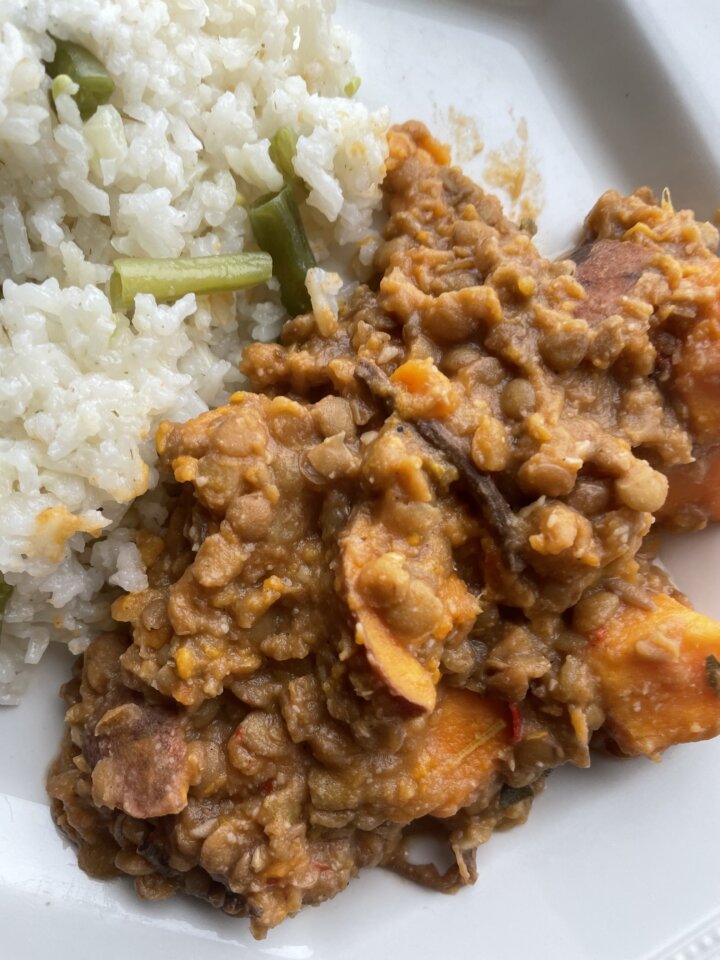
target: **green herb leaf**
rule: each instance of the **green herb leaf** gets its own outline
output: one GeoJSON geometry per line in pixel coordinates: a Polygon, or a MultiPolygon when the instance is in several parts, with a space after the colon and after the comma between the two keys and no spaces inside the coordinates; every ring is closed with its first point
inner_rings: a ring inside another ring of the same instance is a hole
{"type": "Polygon", "coordinates": [[[720,660],[712,654],[706,658],[705,662],[706,680],[707,684],[716,695],[720,697],[720,660]]]}
{"type": "Polygon", "coordinates": [[[519,787],[515,787],[505,784],[500,791],[499,804],[503,810],[518,803],[523,800],[533,796],[534,792],[530,785],[519,787]]]}

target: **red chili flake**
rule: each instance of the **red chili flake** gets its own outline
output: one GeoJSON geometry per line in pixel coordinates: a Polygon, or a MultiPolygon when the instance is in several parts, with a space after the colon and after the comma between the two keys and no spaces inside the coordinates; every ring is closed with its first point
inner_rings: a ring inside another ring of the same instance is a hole
{"type": "Polygon", "coordinates": [[[522,738],[522,729],[523,723],[521,714],[517,704],[510,703],[509,708],[511,716],[511,741],[514,743],[518,743],[522,738]]]}
{"type": "Polygon", "coordinates": [[[263,789],[266,794],[272,793],[274,788],[274,779],[268,779],[263,785],[263,789]]]}
{"type": "Polygon", "coordinates": [[[312,866],[319,870],[321,872],[326,872],[332,870],[332,865],[315,861],[312,861],[312,866]]]}

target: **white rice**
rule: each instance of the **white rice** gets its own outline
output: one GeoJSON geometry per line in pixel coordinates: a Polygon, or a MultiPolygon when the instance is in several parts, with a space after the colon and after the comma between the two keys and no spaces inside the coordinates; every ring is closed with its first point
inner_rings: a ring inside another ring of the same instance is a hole
{"type": "MultiPolygon", "coordinates": [[[[132,534],[133,523],[156,524],[164,519],[161,494],[145,497],[127,514],[131,499],[156,484],[154,430],[160,419],[186,419],[219,402],[242,383],[236,366],[245,341],[274,339],[285,316],[273,283],[239,296],[185,297],[173,305],[157,305],[151,296],[138,296],[132,318],[113,312],[104,290],[115,256],[195,256],[243,250],[249,230],[244,203],[283,183],[267,152],[271,136],[284,125],[299,133],[295,170],[310,188],[304,214],[317,255],[322,258],[333,244],[349,244],[367,236],[385,168],[387,113],[371,113],[343,92],[354,76],[348,36],[331,22],[334,0],[32,0],[0,0],[0,280],[5,279],[0,307],[0,571],[14,588],[0,643],[0,703],[16,703],[24,685],[23,666],[37,662],[50,639],[64,640],[77,652],[108,620],[107,584],[129,590],[142,589],[146,580],[132,534]],[[110,102],[83,125],[69,86],[52,101],[44,65],[55,53],[50,34],[84,44],[107,66],[117,86],[110,102]]],[[[327,312],[336,310],[333,281],[316,276],[315,288],[327,312]]]]}

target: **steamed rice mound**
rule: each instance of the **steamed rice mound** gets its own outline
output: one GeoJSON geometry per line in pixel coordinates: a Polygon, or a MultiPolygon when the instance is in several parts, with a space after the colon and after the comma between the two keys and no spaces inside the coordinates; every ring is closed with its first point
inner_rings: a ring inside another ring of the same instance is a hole
{"type": "Polygon", "coordinates": [[[151,296],[139,296],[132,318],[113,312],[104,290],[116,256],[198,256],[242,251],[249,237],[247,202],[283,183],[267,152],[271,136],[283,125],[300,134],[294,168],[310,189],[303,213],[318,260],[335,244],[348,244],[366,237],[379,199],[386,155],[386,112],[372,113],[346,94],[354,88],[348,36],[331,22],[332,0],[218,0],[209,6],[200,0],[35,0],[0,0],[0,281],[4,280],[0,305],[0,571],[15,588],[0,643],[0,703],[18,702],[23,664],[37,661],[50,640],[57,637],[79,651],[109,618],[104,583],[134,591],[143,587],[144,574],[130,529],[141,511],[144,526],[165,519],[161,494],[127,511],[133,498],[156,485],[154,430],[160,419],[185,420],[222,401],[242,382],[237,366],[244,342],[274,339],[285,316],[274,283],[237,296],[185,297],[173,305],[157,305],[151,296]],[[82,43],[106,65],[116,85],[111,101],[84,124],[69,91],[52,100],[44,63],[54,55],[52,35],[82,43]]]}

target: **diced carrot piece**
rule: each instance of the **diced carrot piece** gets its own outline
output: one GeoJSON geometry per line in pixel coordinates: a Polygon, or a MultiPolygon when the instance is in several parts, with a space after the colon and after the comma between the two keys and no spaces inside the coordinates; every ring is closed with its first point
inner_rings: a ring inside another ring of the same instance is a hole
{"type": "Polygon", "coordinates": [[[706,520],[716,521],[720,520],[720,446],[714,446],[698,455],[694,463],[671,468],[667,472],[669,484],[668,497],[658,517],[670,520],[681,518],[681,512],[689,507],[696,507],[706,520]]]}
{"type": "Polygon", "coordinates": [[[424,163],[436,163],[440,165],[448,165],[451,160],[451,152],[449,147],[434,138],[423,124],[416,121],[409,121],[402,125],[391,127],[388,133],[389,156],[387,162],[388,171],[393,171],[410,156],[419,154],[424,163]]]}
{"type": "Polygon", "coordinates": [[[706,739],[720,733],[720,646],[720,623],[683,605],[671,597],[659,595],[654,598],[655,607],[651,610],[628,607],[591,637],[587,650],[588,662],[600,684],[607,728],[623,752],[628,755],[645,755],[655,758],[666,748],[677,743],[706,739]]]}
{"type": "Polygon", "coordinates": [[[413,800],[414,817],[430,814],[440,817],[449,817],[474,800],[482,788],[493,778],[499,762],[510,751],[510,741],[507,704],[463,689],[449,689],[440,695],[436,708],[429,718],[424,734],[415,744],[407,763],[419,792],[413,800]]]}
{"type": "Polygon", "coordinates": [[[435,365],[430,357],[422,359],[412,359],[399,366],[391,376],[391,380],[400,390],[395,402],[399,414],[405,418],[445,418],[457,408],[459,400],[457,388],[435,365]]]}

